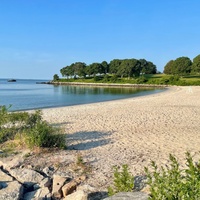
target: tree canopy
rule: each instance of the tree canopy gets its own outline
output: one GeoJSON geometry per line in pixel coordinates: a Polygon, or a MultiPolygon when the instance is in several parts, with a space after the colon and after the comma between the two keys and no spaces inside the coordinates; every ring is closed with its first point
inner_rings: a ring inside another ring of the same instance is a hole
{"type": "Polygon", "coordinates": [[[110,61],[110,63],[105,62],[107,61],[102,61],[101,63],[95,62],[88,65],[82,62],[77,62],[70,65],[62,68],[60,71],[63,77],[74,77],[78,76],[81,77],[85,77],[86,75],[91,76],[95,76],[98,74],[107,74],[107,73],[116,75],[122,77],[128,77],[128,78],[140,76],[138,75],[143,74],[155,74],[157,70],[155,65],[151,62],[144,59],[137,60],[137,59],[132,58],[130,59],[114,59],[110,61]]]}
{"type": "Polygon", "coordinates": [[[174,60],[170,60],[165,66],[164,69],[164,73],[167,74],[182,75],[189,74],[191,72],[192,60],[191,62],[190,58],[186,57],[182,56],[184,57],[180,57],[174,60]]]}
{"type": "Polygon", "coordinates": [[[192,72],[195,73],[199,74],[200,72],[200,54],[193,59],[193,63],[191,69],[192,67],[192,72]]]}

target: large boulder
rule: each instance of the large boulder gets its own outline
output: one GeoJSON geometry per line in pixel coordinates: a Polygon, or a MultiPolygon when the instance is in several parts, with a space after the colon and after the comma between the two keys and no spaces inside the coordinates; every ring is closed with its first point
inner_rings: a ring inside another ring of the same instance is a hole
{"type": "Polygon", "coordinates": [[[26,187],[30,187],[34,185],[35,184],[40,183],[44,178],[44,176],[43,176],[39,173],[33,170],[29,169],[20,169],[16,168],[18,169],[13,169],[8,172],[20,182],[26,186],[26,187]]]}

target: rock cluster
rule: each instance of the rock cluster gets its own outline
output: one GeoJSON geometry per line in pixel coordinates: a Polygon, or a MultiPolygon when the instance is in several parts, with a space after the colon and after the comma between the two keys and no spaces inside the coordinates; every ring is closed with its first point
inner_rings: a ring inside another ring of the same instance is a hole
{"type": "MultiPolygon", "coordinates": [[[[53,165],[46,164],[42,163],[41,157],[38,157],[38,162],[41,164],[39,168],[35,166],[37,166],[36,159],[35,162],[25,162],[24,157],[18,156],[9,159],[0,159],[0,200],[61,200],[99,200],[107,198],[108,200],[129,199],[137,199],[138,195],[142,199],[146,200],[148,196],[147,194],[141,192],[121,193],[117,194],[112,197],[108,197],[107,191],[103,191],[93,187],[90,185],[88,183],[85,175],[80,175],[83,173],[69,173],[73,168],[69,167],[69,165],[65,165],[62,169],[53,165]]],[[[136,191],[140,191],[144,188],[145,178],[144,176],[139,176],[135,178],[134,184],[136,191]]],[[[67,156],[62,157],[66,159],[67,156]]],[[[55,159],[57,157],[52,157],[55,159]]]]}
{"type": "Polygon", "coordinates": [[[48,175],[50,169],[44,169],[43,172],[38,172],[32,169],[25,168],[21,168],[15,165],[14,161],[13,164],[8,166],[6,163],[0,163],[0,199],[3,200],[22,200],[20,199],[27,200],[41,200],[43,199],[48,200],[52,199],[56,200],[61,199],[66,200],[64,199],[71,200],[88,200],[88,195],[86,190],[93,190],[93,188],[87,185],[84,186],[80,184],[83,183],[86,178],[84,175],[76,178],[66,177],[54,174],[51,176],[48,175]]]}

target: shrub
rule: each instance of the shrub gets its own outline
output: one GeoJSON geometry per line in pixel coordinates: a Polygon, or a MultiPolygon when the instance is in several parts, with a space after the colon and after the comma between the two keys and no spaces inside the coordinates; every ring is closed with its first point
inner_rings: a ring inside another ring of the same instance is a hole
{"type": "Polygon", "coordinates": [[[108,193],[110,197],[116,193],[121,192],[129,192],[133,190],[134,186],[134,178],[130,173],[128,170],[128,165],[122,165],[122,169],[121,173],[117,167],[114,167],[114,188],[110,187],[108,189],[108,193]]]}
{"type": "Polygon", "coordinates": [[[30,148],[37,147],[49,147],[47,148],[54,147],[65,148],[65,137],[64,135],[59,133],[59,129],[57,129],[47,124],[46,122],[42,121],[40,122],[38,122],[26,135],[26,140],[27,144],[30,148]]]}
{"type": "Polygon", "coordinates": [[[60,134],[60,129],[52,127],[46,122],[42,120],[42,118],[41,111],[35,111],[34,113],[22,112],[8,112],[8,108],[4,106],[2,106],[0,110],[0,143],[3,143],[9,140],[14,140],[17,136],[21,140],[23,139],[22,136],[25,138],[25,141],[28,146],[32,148],[33,147],[46,147],[51,148],[56,147],[61,148],[65,148],[65,136],[62,134],[60,134]]]}
{"type": "Polygon", "coordinates": [[[196,200],[200,199],[200,162],[196,164],[193,163],[193,160],[190,154],[191,153],[186,153],[186,161],[187,169],[183,170],[180,169],[179,166],[177,159],[172,155],[170,155],[170,167],[165,168],[161,167],[160,171],[154,161],[152,161],[153,172],[151,173],[148,168],[144,168],[147,175],[147,183],[150,187],[150,193],[151,191],[150,199],[155,200],[196,200]]]}
{"type": "Polygon", "coordinates": [[[117,75],[113,75],[110,79],[110,82],[115,83],[118,81],[118,76],[117,75]]]}

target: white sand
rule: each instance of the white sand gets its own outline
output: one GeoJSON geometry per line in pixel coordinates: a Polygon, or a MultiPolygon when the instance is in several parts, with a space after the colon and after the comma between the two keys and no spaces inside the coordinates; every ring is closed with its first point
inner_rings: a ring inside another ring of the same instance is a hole
{"type": "Polygon", "coordinates": [[[154,160],[160,165],[168,164],[169,156],[170,152],[178,157],[182,166],[185,161],[185,152],[190,151],[195,159],[200,159],[200,86],[194,87],[172,87],[168,90],[164,92],[156,94],[140,97],[114,101],[99,103],[66,107],[58,108],[44,109],[43,112],[44,119],[53,124],[61,124],[65,132],[68,136],[67,142],[70,149],[77,149],[85,159],[90,162],[93,167],[93,174],[88,181],[95,186],[105,188],[108,184],[112,175],[112,166],[117,165],[128,164],[131,170],[134,175],[142,174],[144,171],[144,166],[150,166],[150,160],[154,160]]]}

